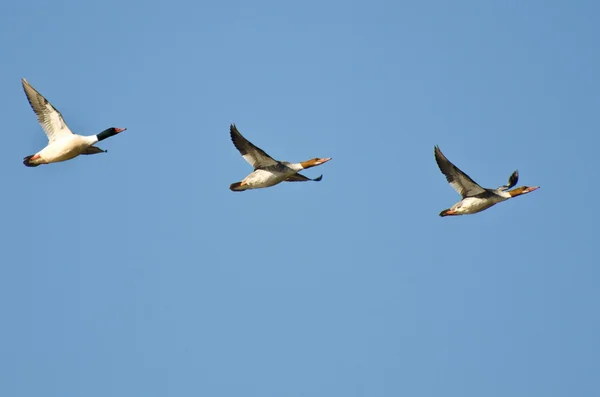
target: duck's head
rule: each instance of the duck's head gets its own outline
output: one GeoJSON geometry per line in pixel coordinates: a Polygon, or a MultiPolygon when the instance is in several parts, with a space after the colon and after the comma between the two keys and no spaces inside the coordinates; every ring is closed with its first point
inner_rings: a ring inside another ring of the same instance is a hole
{"type": "Polygon", "coordinates": [[[515,197],[521,195],[529,193],[536,190],[540,188],[539,186],[534,187],[522,186],[507,192],[512,196],[510,197],[515,197]]]}
{"type": "Polygon", "coordinates": [[[98,141],[108,138],[122,132],[126,130],[126,128],[120,128],[112,127],[105,130],[98,134],[97,135],[98,141]]]}
{"type": "Polygon", "coordinates": [[[331,160],[333,158],[313,158],[313,159],[305,161],[300,163],[304,169],[305,169],[323,164],[331,160]]]}

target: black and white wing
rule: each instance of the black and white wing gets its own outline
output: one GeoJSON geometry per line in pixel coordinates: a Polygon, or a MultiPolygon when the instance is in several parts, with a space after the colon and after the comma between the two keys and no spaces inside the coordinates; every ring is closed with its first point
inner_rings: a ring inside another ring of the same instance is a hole
{"type": "Polygon", "coordinates": [[[243,137],[234,124],[230,124],[230,130],[231,140],[242,156],[246,161],[256,169],[263,168],[270,166],[276,165],[279,163],[262,150],[243,137]]]}
{"type": "Polygon", "coordinates": [[[46,99],[23,78],[22,81],[22,85],[28,100],[34,112],[36,113],[39,123],[46,134],[50,143],[51,143],[65,136],[72,135],[71,131],[66,124],[60,112],[50,104],[48,100],[46,99]]]}
{"type": "Polygon", "coordinates": [[[441,151],[438,146],[435,146],[434,152],[436,161],[441,171],[445,176],[448,182],[463,198],[477,195],[485,192],[486,190],[479,185],[446,158],[441,151]]]}

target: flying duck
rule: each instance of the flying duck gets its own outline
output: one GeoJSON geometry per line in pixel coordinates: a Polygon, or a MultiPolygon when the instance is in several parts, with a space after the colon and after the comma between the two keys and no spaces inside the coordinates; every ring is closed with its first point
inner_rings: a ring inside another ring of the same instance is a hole
{"type": "Polygon", "coordinates": [[[322,175],[316,178],[311,179],[299,173],[301,170],[327,163],[332,158],[316,158],[298,163],[292,163],[275,160],[262,150],[243,137],[234,124],[230,124],[230,134],[233,143],[242,156],[250,165],[254,167],[254,171],[241,181],[230,185],[230,190],[235,191],[243,191],[249,189],[255,189],[268,187],[276,185],[282,182],[294,182],[319,181],[322,179],[322,175]]]}
{"type": "Polygon", "coordinates": [[[96,135],[89,136],[85,136],[74,134],[67,126],[60,112],[46,99],[23,78],[22,85],[28,100],[33,110],[37,114],[38,121],[47,136],[49,141],[46,147],[40,151],[32,155],[25,157],[23,163],[29,167],[36,167],[41,164],[47,164],[69,160],[82,154],[87,155],[107,152],[93,145],[96,143],[126,130],[126,128],[109,128],[96,135]]]}
{"type": "Polygon", "coordinates": [[[495,189],[490,189],[484,188],[479,185],[447,159],[441,151],[438,146],[435,146],[434,153],[436,161],[441,171],[445,176],[449,184],[462,196],[462,200],[450,208],[444,210],[439,214],[441,217],[455,215],[462,215],[478,213],[498,203],[520,195],[526,194],[538,189],[540,186],[532,187],[524,186],[509,190],[518,183],[518,171],[514,171],[509,178],[508,184],[499,187],[495,189]]]}

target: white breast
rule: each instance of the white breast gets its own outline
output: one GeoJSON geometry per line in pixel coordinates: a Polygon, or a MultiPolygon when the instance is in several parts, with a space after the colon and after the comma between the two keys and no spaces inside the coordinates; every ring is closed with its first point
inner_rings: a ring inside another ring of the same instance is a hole
{"type": "Polygon", "coordinates": [[[471,214],[479,212],[484,210],[502,201],[504,201],[507,199],[497,196],[493,196],[489,198],[485,198],[468,197],[464,199],[460,202],[456,204],[455,209],[458,214],[471,214]]]}
{"type": "Polygon", "coordinates": [[[82,136],[73,134],[73,135],[62,138],[52,142],[41,151],[38,154],[48,163],[65,161],[73,158],[79,155],[90,145],[89,138],[82,136]]]}
{"type": "Polygon", "coordinates": [[[281,173],[276,173],[269,171],[260,169],[256,170],[250,174],[244,179],[244,183],[251,188],[256,188],[267,187],[275,185],[283,181],[286,175],[281,173]]]}

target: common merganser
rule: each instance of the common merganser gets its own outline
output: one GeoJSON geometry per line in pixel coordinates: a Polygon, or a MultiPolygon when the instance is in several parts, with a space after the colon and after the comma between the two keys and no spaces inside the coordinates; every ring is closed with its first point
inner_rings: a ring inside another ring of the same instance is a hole
{"type": "Polygon", "coordinates": [[[238,150],[242,156],[250,165],[254,167],[254,171],[241,181],[230,185],[230,190],[235,191],[243,191],[249,189],[263,188],[273,186],[285,181],[290,182],[321,181],[322,176],[312,179],[298,173],[301,170],[320,165],[331,160],[331,158],[316,158],[298,163],[292,163],[275,160],[262,150],[254,145],[242,136],[234,124],[230,124],[230,133],[233,144],[238,150]]]}
{"type": "Polygon", "coordinates": [[[45,148],[33,155],[25,157],[23,163],[29,167],[35,167],[41,164],[47,164],[69,160],[81,154],[88,155],[107,152],[93,145],[96,143],[126,130],[126,128],[109,128],[96,135],[89,136],[85,136],[74,134],[67,126],[60,112],[46,99],[23,78],[22,85],[28,100],[33,110],[37,114],[38,121],[48,138],[49,142],[45,148]]]}
{"type": "Polygon", "coordinates": [[[520,195],[526,194],[538,189],[540,186],[534,187],[522,186],[509,191],[518,181],[518,171],[514,171],[509,178],[508,184],[494,189],[483,188],[475,182],[446,158],[441,151],[438,146],[435,146],[434,151],[436,161],[441,171],[445,176],[450,185],[461,195],[463,199],[449,209],[445,209],[439,214],[441,217],[453,215],[458,215],[473,214],[484,210],[498,203],[520,195]]]}

